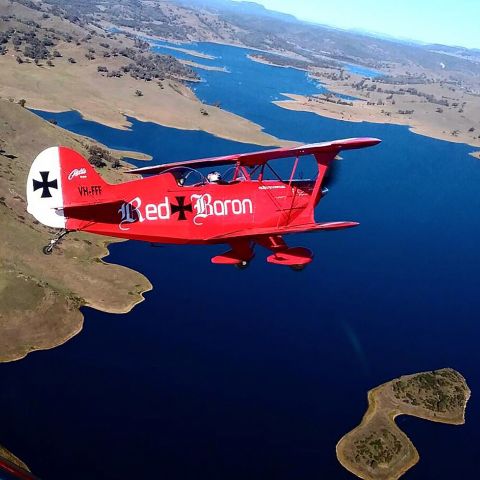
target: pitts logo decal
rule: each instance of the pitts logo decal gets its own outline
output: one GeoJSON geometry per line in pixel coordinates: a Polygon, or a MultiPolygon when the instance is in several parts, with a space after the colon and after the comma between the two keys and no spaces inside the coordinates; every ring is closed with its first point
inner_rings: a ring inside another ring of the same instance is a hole
{"type": "Polygon", "coordinates": [[[79,177],[83,179],[87,178],[87,172],[86,168],[76,168],[71,171],[68,176],[68,180],[71,180],[75,178],[75,177],[79,177]]]}
{"type": "Polygon", "coordinates": [[[168,220],[174,215],[178,213],[177,221],[182,221],[187,220],[187,212],[194,213],[193,222],[196,226],[201,226],[206,218],[210,216],[227,216],[234,215],[253,214],[253,205],[251,199],[242,199],[212,200],[211,194],[191,195],[192,204],[186,204],[185,197],[181,196],[175,197],[176,203],[170,202],[167,196],[164,201],[157,204],[145,204],[143,207],[141,197],[137,197],[130,201],[122,204],[118,212],[122,216],[119,225],[120,230],[126,231],[130,229],[129,224],[137,222],[164,220],[168,220]]]}

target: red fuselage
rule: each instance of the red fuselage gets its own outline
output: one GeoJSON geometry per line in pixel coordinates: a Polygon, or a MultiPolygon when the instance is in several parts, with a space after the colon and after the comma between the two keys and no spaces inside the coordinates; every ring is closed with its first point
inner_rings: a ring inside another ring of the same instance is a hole
{"type": "Polygon", "coordinates": [[[68,230],[79,230],[106,235],[162,243],[221,243],[223,237],[233,234],[242,235],[255,228],[274,228],[313,222],[313,209],[320,196],[312,202],[313,181],[297,181],[287,182],[267,180],[244,180],[223,184],[209,183],[191,186],[180,186],[171,172],[118,185],[110,186],[107,192],[92,187],[84,194],[90,196],[92,200],[98,199],[98,204],[87,207],[71,207],[65,209],[68,230]]]}

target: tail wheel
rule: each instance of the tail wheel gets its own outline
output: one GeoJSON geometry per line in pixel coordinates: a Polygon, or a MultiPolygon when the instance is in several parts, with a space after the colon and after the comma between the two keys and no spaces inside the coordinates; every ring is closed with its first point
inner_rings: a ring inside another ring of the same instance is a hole
{"type": "Polygon", "coordinates": [[[53,253],[53,245],[51,244],[44,246],[42,250],[45,255],[49,255],[53,253]]]}
{"type": "Polygon", "coordinates": [[[246,260],[243,260],[239,263],[235,264],[235,267],[240,270],[246,269],[249,266],[250,262],[246,260]]]}

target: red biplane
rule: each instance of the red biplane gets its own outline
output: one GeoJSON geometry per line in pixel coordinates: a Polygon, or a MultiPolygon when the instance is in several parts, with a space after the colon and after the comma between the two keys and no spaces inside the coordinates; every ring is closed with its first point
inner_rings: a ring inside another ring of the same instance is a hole
{"type": "Polygon", "coordinates": [[[75,151],[62,146],[48,148],[38,155],[31,167],[27,182],[28,212],[43,224],[63,230],[43,250],[49,255],[58,241],[71,231],[82,231],[155,243],[176,244],[229,244],[230,250],[211,259],[214,264],[229,264],[245,268],[253,257],[255,244],[265,247],[273,253],[267,257],[267,262],[301,269],[312,261],[313,253],[305,247],[288,247],[282,236],[292,233],[335,230],[357,226],[357,222],[345,221],[315,223],[314,209],[326,191],[324,184],[330,164],[342,150],[356,149],[376,145],[381,141],[374,138],[352,138],[308,145],[165,164],[134,169],[128,172],[148,176],[116,185],[107,184],[85,159],[75,151]],[[308,180],[295,178],[299,163],[306,155],[312,155],[316,161],[316,179],[308,180]],[[281,179],[269,163],[274,160],[292,158],[293,166],[288,179],[281,179]],[[196,169],[225,167],[230,166],[230,176],[212,172],[206,177],[196,169]]]}

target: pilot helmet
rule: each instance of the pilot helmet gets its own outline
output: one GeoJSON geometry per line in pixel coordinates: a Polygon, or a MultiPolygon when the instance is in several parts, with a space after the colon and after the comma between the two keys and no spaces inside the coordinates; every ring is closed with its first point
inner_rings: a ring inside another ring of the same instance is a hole
{"type": "Polygon", "coordinates": [[[208,174],[207,177],[208,182],[213,183],[219,182],[221,179],[221,174],[217,171],[213,171],[208,174]]]}

